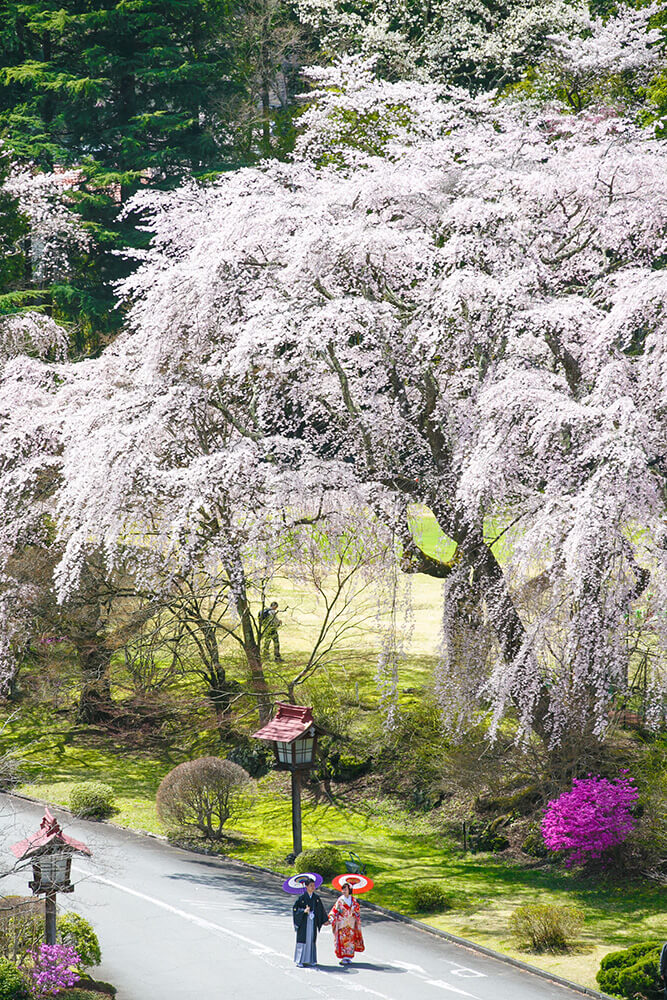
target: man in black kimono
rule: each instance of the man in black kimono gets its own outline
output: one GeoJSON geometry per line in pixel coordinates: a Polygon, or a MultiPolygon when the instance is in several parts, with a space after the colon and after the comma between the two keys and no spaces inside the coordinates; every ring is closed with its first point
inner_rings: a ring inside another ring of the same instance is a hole
{"type": "Polygon", "coordinates": [[[293,916],[296,935],[295,962],[299,968],[309,965],[317,965],[316,942],[317,934],[321,927],[329,922],[324,907],[320,898],[314,891],[315,884],[313,879],[304,880],[305,890],[297,899],[293,908],[293,916]]]}

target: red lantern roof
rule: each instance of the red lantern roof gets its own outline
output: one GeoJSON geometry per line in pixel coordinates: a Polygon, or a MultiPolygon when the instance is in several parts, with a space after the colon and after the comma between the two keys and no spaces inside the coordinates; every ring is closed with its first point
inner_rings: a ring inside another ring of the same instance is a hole
{"type": "Polygon", "coordinates": [[[66,846],[77,852],[90,856],[92,852],[85,844],[63,833],[57,820],[47,808],[38,831],[25,839],[11,846],[11,850],[17,858],[22,859],[30,857],[37,854],[48,853],[50,849],[66,846]]]}
{"type": "Polygon", "coordinates": [[[276,714],[272,721],[253,734],[254,738],[267,741],[292,742],[306,733],[311,727],[320,730],[314,723],[311,708],[284,703],[278,703],[276,714]]]}

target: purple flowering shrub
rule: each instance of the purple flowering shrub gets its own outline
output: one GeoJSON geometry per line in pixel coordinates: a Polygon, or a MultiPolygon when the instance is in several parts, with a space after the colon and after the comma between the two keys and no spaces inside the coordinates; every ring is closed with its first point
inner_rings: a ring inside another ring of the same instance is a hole
{"type": "Polygon", "coordinates": [[[639,793],[632,783],[634,779],[624,776],[611,780],[597,776],[590,776],[585,779],[574,779],[571,791],[562,794],[548,803],[541,827],[545,845],[552,851],[569,851],[567,866],[598,858],[608,849],[624,842],[637,823],[630,810],[637,800],[639,793]]]}
{"type": "Polygon", "coordinates": [[[39,948],[30,953],[31,963],[22,970],[27,974],[31,996],[39,999],[54,996],[63,990],[73,987],[79,980],[80,976],[72,967],[78,965],[80,960],[78,952],[72,946],[42,944],[39,948]]]}

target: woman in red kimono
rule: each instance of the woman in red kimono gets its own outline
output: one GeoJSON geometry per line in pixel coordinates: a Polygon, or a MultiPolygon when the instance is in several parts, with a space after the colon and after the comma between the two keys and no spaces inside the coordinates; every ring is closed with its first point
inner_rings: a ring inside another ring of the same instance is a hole
{"type": "Polygon", "coordinates": [[[352,890],[349,885],[343,884],[342,893],[329,914],[329,919],[333,930],[335,953],[340,960],[340,965],[349,965],[356,952],[363,952],[365,948],[361,928],[360,909],[358,901],[354,899],[352,890]]]}

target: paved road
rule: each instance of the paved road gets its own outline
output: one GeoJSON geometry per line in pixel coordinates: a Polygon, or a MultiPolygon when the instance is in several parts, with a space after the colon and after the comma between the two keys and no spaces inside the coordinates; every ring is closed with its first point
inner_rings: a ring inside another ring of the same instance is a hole
{"type": "MultiPolygon", "coordinates": [[[[65,908],[73,908],[92,921],[100,939],[104,961],[97,975],[118,985],[118,1000],[351,1000],[351,995],[376,1000],[454,1000],[458,997],[478,1000],[581,1000],[582,995],[369,910],[362,914],[367,952],[348,969],[341,968],[334,957],[330,931],[322,931],[318,945],[319,969],[296,969],[292,960],[294,943],[289,898],[282,892],[275,877],[199,856],[104,825],[75,820],[57,810],[66,831],[90,845],[95,858],[76,862],[76,892],[58,897],[65,908]]],[[[12,864],[7,846],[37,828],[44,810],[38,806],[3,794],[0,798],[0,827],[3,833],[2,871],[12,864]]],[[[26,892],[26,873],[0,880],[2,894],[26,892]]]]}

